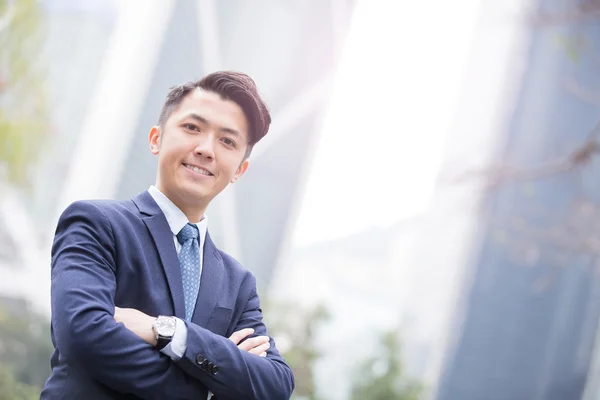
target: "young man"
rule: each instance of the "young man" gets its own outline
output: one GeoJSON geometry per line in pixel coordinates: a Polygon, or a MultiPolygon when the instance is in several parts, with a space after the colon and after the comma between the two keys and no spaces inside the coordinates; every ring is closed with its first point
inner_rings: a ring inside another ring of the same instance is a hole
{"type": "Polygon", "coordinates": [[[208,234],[205,211],[211,200],[229,184],[240,178],[246,170],[251,149],[267,132],[271,121],[270,115],[251,78],[241,73],[217,72],[202,79],[173,88],[168,95],[158,122],[149,132],[149,150],[159,158],[156,184],[129,201],[78,201],[69,206],[59,219],[52,251],[52,338],[55,349],[51,362],[52,371],[40,399],[207,399],[209,391],[218,399],[290,399],[294,386],[293,373],[278,352],[263,323],[254,277],[235,260],[215,247],[208,234]]]}

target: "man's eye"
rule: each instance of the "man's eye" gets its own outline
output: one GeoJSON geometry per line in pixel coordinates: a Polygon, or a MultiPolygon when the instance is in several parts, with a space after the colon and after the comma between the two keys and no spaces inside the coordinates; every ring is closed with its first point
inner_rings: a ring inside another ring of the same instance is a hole
{"type": "Polygon", "coordinates": [[[187,123],[188,124],[184,124],[184,128],[189,129],[187,130],[199,131],[199,129],[196,125],[187,123]]]}
{"type": "Polygon", "coordinates": [[[234,147],[236,146],[236,143],[232,140],[228,138],[223,138],[222,140],[225,144],[229,146],[234,147]]]}

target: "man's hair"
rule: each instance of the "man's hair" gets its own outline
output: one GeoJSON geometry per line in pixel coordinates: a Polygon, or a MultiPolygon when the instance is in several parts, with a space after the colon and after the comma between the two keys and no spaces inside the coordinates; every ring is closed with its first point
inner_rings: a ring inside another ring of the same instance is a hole
{"type": "Polygon", "coordinates": [[[248,147],[245,158],[249,156],[253,146],[267,134],[271,121],[270,113],[266,104],[260,96],[255,83],[249,76],[243,73],[232,71],[218,71],[208,75],[198,81],[192,81],[172,87],[168,93],[159,118],[159,124],[162,128],[170,116],[190,92],[198,88],[218,94],[225,100],[231,100],[240,106],[246,116],[249,125],[248,140],[248,147]]]}

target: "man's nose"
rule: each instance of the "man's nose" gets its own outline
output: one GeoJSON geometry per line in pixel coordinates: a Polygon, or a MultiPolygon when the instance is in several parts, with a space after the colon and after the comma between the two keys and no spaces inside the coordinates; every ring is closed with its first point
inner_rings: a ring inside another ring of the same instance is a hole
{"type": "Polygon", "coordinates": [[[198,155],[202,156],[209,159],[214,159],[214,148],[212,135],[206,135],[200,138],[194,151],[198,155]]]}

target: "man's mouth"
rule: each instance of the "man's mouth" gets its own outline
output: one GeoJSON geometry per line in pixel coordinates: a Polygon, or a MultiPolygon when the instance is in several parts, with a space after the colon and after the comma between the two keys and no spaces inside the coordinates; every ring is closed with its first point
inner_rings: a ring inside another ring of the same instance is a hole
{"type": "Polygon", "coordinates": [[[189,164],[183,163],[184,167],[185,167],[197,173],[208,176],[213,176],[213,174],[211,172],[204,168],[189,164]]]}

